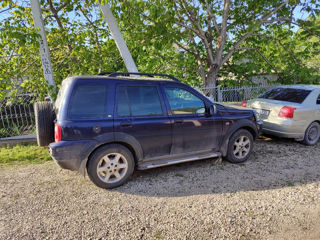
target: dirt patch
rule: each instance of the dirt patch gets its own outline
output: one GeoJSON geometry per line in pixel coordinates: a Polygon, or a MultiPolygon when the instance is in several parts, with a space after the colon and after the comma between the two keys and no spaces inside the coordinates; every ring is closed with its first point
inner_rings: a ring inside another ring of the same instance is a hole
{"type": "Polygon", "coordinates": [[[89,180],[76,173],[61,169],[52,162],[43,164],[4,168],[0,169],[0,239],[320,239],[320,143],[313,147],[307,147],[290,140],[264,138],[257,141],[253,155],[246,163],[237,165],[224,162],[215,165],[212,159],[199,161],[144,171],[137,171],[128,183],[114,190],[108,191],[95,187],[89,180]]]}

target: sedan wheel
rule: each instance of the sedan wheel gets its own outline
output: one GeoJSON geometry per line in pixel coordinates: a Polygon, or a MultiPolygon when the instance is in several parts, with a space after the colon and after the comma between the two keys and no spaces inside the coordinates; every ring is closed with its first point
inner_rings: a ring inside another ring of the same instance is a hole
{"type": "Polygon", "coordinates": [[[310,146],[314,145],[318,142],[320,135],[320,127],[319,123],[315,122],[314,122],[310,124],[305,133],[305,136],[303,142],[305,145],[309,145],[310,146]]]}

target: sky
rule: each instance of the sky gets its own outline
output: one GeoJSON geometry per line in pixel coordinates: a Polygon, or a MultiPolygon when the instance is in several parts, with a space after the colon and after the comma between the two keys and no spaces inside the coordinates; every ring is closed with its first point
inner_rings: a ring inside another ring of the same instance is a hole
{"type": "MultiPolygon", "coordinates": [[[[293,13],[295,19],[300,19],[304,20],[308,18],[308,13],[307,13],[304,11],[302,11],[302,7],[296,7],[293,13]]],[[[0,22],[1,21],[7,18],[10,14],[11,13],[7,12],[1,13],[3,10],[4,9],[0,9],[0,22]]],[[[18,0],[19,5],[26,7],[30,7],[30,1],[24,0],[18,0]]],[[[70,14],[72,19],[75,18],[76,18],[74,13],[72,13],[70,14]]],[[[300,29],[296,26],[294,26],[293,30],[296,31],[300,29]]],[[[82,20],[85,21],[84,17],[82,20]]],[[[81,18],[80,19],[81,21],[81,18]]]]}

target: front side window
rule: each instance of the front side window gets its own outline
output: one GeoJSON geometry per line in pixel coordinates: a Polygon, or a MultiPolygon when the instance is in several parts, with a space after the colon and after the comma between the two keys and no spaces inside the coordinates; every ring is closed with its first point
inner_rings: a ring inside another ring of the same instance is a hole
{"type": "Polygon", "coordinates": [[[105,84],[97,83],[91,83],[89,84],[78,84],[73,91],[69,104],[68,113],[68,117],[72,119],[100,119],[106,117],[106,109],[107,87],[105,84]]]}
{"type": "Polygon", "coordinates": [[[178,115],[181,114],[203,114],[205,111],[205,106],[203,101],[199,98],[190,92],[186,90],[179,88],[170,87],[166,87],[165,90],[166,95],[171,109],[172,114],[178,115]]]}
{"type": "Polygon", "coordinates": [[[152,116],[163,115],[163,112],[161,106],[160,98],[158,92],[157,87],[149,86],[120,86],[117,91],[117,115],[120,116],[152,116]]]}

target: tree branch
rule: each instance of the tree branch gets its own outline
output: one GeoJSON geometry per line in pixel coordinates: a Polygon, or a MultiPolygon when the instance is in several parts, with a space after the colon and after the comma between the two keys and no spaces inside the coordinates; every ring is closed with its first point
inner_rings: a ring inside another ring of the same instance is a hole
{"type": "Polygon", "coordinates": [[[99,41],[99,37],[97,32],[97,28],[95,24],[91,21],[87,15],[83,10],[81,6],[79,9],[82,14],[88,22],[91,27],[92,27],[94,31],[93,31],[96,44],[98,52],[99,57],[98,55],[100,61],[99,62],[99,74],[102,70],[102,66],[103,60],[102,62],[101,46],[99,41]]]}
{"type": "Polygon", "coordinates": [[[196,48],[196,43],[193,36],[190,34],[189,33],[189,38],[193,43],[194,49],[195,53],[194,51],[198,64],[199,68],[199,73],[201,77],[204,82],[206,81],[206,76],[203,62],[199,51],[197,47],[196,48]]]}
{"type": "MultiPolygon", "coordinates": [[[[60,10],[58,10],[54,8],[52,0],[48,0],[49,5],[50,9],[50,10],[53,14],[53,16],[56,20],[60,29],[64,31],[65,30],[63,25],[58,14],[58,13],[61,9],[67,5],[67,4],[68,3],[64,4],[58,8],[60,10]]],[[[73,50],[73,49],[70,43],[67,43],[70,54],[73,50]]]]}
{"type": "Polygon", "coordinates": [[[230,0],[225,0],[224,2],[224,6],[222,20],[221,29],[221,33],[218,39],[217,44],[217,48],[215,57],[217,66],[221,66],[222,65],[221,58],[222,58],[222,54],[227,38],[227,22],[229,13],[230,5],[230,0]]]}
{"type": "Polygon", "coordinates": [[[208,26],[212,27],[211,26],[211,23],[210,22],[212,21],[219,36],[221,34],[220,31],[219,27],[216,21],[216,17],[213,14],[211,10],[210,4],[209,4],[208,0],[205,0],[206,5],[206,9],[208,16],[208,26]]]}
{"type": "Polygon", "coordinates": [[[284,2],[274,9],[264,16],[254,25],[253,26],[250,32],[246,33],[242,38],[238,40],[225,56],[222,61],[222,64],[224,64],[237,49],[240,45],[243,42],[256,31],[259,26],[266,21],[267,21],[267,19],[280,9],[289,2],[289,0],[285,0],[284,2]]]}
{"type": "Polygon", "coordinates": [[[295,57],[293,52],[292,51],[288,51],[287,47],[281,42],[281,39],[275,37],[270,35],[265,34],[261,34],[257,33],[256,34],[252,34],[252,36],[255,36],[268,38],[276,41],[285,51],[289,53],[292,58],[297,64],[301,64],[301,62],[297,59],[295,57]]]}
{"type": "Polygon", "coordinates": [[[277,74],[278,72],[275,67],[262,53],[256,48],[239,48],[236,50],[253,50],[257,52],[264,60],[264,61],[268,63],[277,74]]]}

